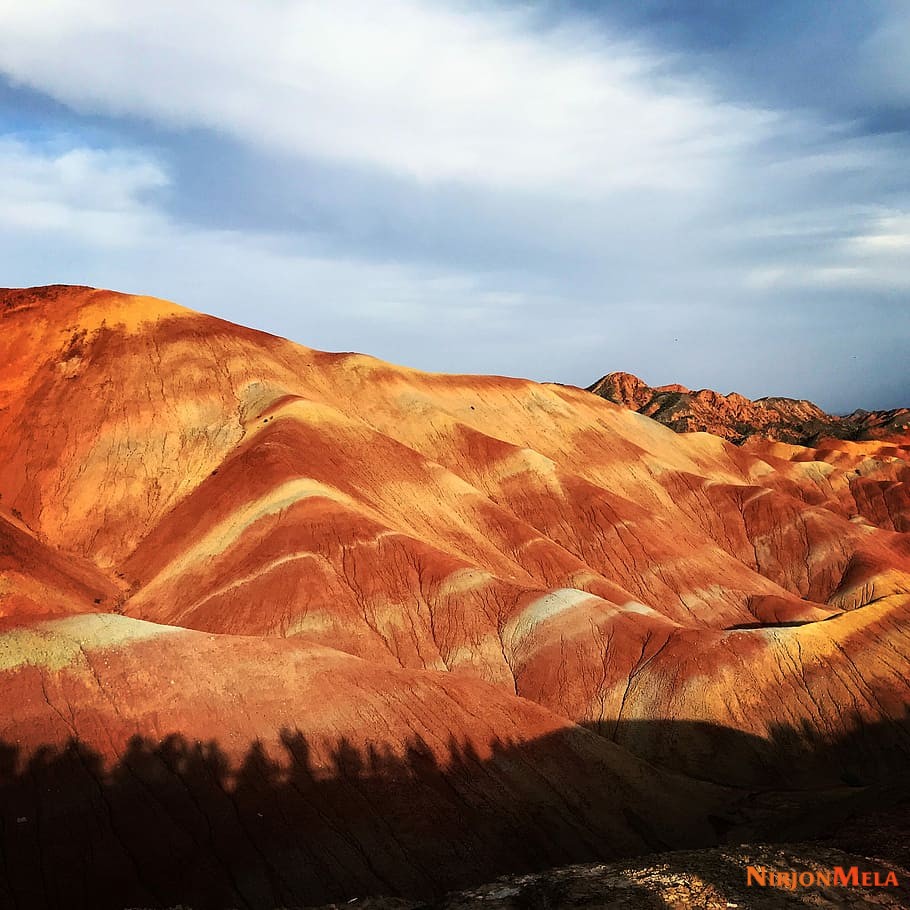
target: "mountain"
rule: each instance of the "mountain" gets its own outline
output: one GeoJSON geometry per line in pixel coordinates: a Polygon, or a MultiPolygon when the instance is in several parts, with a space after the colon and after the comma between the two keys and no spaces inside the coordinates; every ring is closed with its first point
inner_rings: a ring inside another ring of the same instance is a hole
{"type": "Polygon", "coordinates": [[[706,389],[694,391],[677,384],[651,387],[635,376],[624,372],[615,372],[606,375],[587,389],[594,394],[650,417],[680,433],[708,432],[738,444],[755,437],[807,446],[816,445],[828,438],[848,440],[893,440],[905,445],[910,443],[910,407],[881,411],[856,411],[846,416],[829,415],[811,401],[779,397],[767,397],[752,401],[736,393],[725,395],[706,389]]]}
{"type": "Polygon", "coordinates": [[[0,292],[0,808],[0,905],[24,908],[162,906],[272,908],[382,894],[418,900],[508,874],[714,843],[812,837],[850,817],[903,804],[910,751],[910,447],[892,441],[830,442],[813,449],[776,442],[748,451],[708,434],[683,435],[580,389],[501,377],[429,374],[357,354],[321,352],[160,301],[87,288],[50,287],[0,292]]]}

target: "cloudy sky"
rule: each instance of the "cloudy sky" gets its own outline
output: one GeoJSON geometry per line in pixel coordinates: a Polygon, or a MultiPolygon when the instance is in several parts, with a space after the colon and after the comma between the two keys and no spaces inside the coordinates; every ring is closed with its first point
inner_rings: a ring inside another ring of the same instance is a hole
{"type": "Polygon", "coordinates": [[[323,349],[360,351],[430,370],[503,373],[586,385],[610,370],[626,369],[651,382],[809,397],[836,411],[910,404],[910,3],[688,0],[488,2],[461,0],[292,0],[126,3],[121,0],[0,0],[0,285],[76,283],[154,294],[323,349]]]}

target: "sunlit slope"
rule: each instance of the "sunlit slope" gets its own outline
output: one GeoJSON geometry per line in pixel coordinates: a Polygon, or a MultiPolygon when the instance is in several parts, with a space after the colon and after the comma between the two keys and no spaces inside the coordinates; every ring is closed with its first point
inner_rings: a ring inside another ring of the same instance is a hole
{"type": "MultiPolygon", "coordinates": [[[[657,759],[709,779],[697,742],[680,758],[652,731],[625,723],[639,719],[713,723],[765,738],[775,718],[835,740],[859,724],[899,721],[908,697],[906,616],[910,599],[910,545],[907,534],[907,450],[874,442],[811,450],[772,444],[741,449],[708,434],[682,435],[582,390],[515,379],[421,373],[356,354],[326,354],[155,300],[86,289],[56,288],[6,293],[0,299],[0,500],[34,540],[76,566],[91,562],[108,586],[99,607],[138,619],[216,634],[286,638],[364,658],[367,666],[452,673],[490,682],[657,759]]],[[[87,601],[73,586],[34,608],[34,615],[82,611],[87,601]]]]}

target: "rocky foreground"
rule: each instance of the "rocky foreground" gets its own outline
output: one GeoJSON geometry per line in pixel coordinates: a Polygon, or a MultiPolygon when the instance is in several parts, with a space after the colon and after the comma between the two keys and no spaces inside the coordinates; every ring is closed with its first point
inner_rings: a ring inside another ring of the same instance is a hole
{"type": "Polygon", "coordinates": [[[369,910],[558,910],[562,908],[589,908],[593,910],[726,910],[732,908],[763,910],[797,910],[801,908],[908,908],[910,902],[910,806],[899,806],[843,824],[829,840],[812,843],[733,845],[722,848],[672,852],[612,863],[565,867],[530,875],[506,877],[493,883],[448,895],[432,903],[361,897],[348,904],[331,904],[319,910],[337,910],[347,906],[369,910]],[[861,885],[863,872],[874,881],[872,885],[861,885]],[[843,881],[836,879],[837,869],[843,870],[843,881]]]}
{"type": "Polygon", "coordinates": [[[883,908],[905,910],[910,904],[910,872],[838,850],[805,844],[776,847],[755,846],[666,853],[635,861],[567,867],[539,874],[505,878],[485,886],[451,894],[432,903],[383,899],[358,899],[348,903],[326,905],[318,910],[357,908],[364,910],[561,910],[565,908],[589,908],[593,910],[769,910],[803,910],[809,908],[883,908]],[[817,879],[840,867],[851,881],[852,870],[878,870],[883,882],[888,869],[901,877],[902,885],[865,887],[817,884],[817,879]],[[813,885],[789,887],[789,871],[813,876],[813,885]],[[784,879],[773,885],[759,885],[763,871],[768,883],[771,870],[783,870],[784,879]],[[746,871],[752,865],[756,874],[752,885],[748,885],[746,871]]]}
{"type": "Polygon", "coordinates": [[[566,907],[605,910],[793,910],[836,908],[903,910],[910,905],[910,870],[893,861],[847,852],[830,845],[805,843],[800,844],[735,846],[658,854],[642,859],[564,867],[534,874],[505,877],[488,884],[446,895],[436,900],[424,901],[379,897],[358,897],[305,910],[491,910],[561,910],[566,907]],[[863,874],[874,884],[862,886],[863,874]]]}
{"type": "MultiPolygon", "coordinates": [[[[635,861],[637,870],[658,869],[667,851],[716,849],[701,855],[732,871],[724,844],[812,842],[906,799],[910,733],[910,450],[898,439],[739,447],[709,434],[683,435],[583,390],[516,379],[422,373],[357,354],[320,352],[159,301],[85,288],[56,287],[0,292],[0,907],[101,910],[148,906],[268,910],[385,895],[424,904],[483,882],[573,865],[635,861]]],[[[649,875],[611,864],[604,874],[641,894],[649,875]]],[[[708,866],[682,888],[713,887],[708,866]]],[[[740,894],[725,878],[717,893],[740,894]]]]}
{"type": "Polygon", "coordinates": [[[356,898],[349,904],[329,904],[318,910],[338,910],[348,906],[365,910],[558,910],[562,908],[589,908],[593,910],[726,910],[732,908],[763,910],[797,910],[801,908],[907,908],[910,904],[910,806],[898,806],[839,826],[836,834],[824,841],[809,843],[730,845],[726,847],[664,853],[616,862],[565,867],[529,875],[505,877],[485,885],[450,894],[431,902],[404,901],[392,898],[356,898]],[[874,884],[862,886],[863,872],[874,884]],[[837,881],[837,869],[843,870],[843,880],[837,881]]]}

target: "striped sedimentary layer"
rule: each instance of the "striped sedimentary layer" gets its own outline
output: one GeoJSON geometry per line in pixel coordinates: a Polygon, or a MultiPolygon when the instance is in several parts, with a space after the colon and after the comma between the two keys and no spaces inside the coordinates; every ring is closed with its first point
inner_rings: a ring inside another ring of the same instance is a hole
{"type": "Polygon", "coordinates": [[[786,789],[838,803],[899,774],[906,764],[910,590],[910,468],[907,447],[885,441],[829,442],[815,449],[757,441],[741,448],[704,433],[682,435],[579,389],[509,378],[426,374],[355,354],[323,353],[152,299],[81,288],[46,288],[0,294],[0,667],[7,804],[23,806],[2,830],[18,861],[8,864],[4,887],[25,906],[68,906],[57,869],[85,868],[85,895],[109,879],[111,902],[179,901],[199,893],[172,870],[199,856],[227,902],[262,906],[378,893],[424,893],[509,871],[714,840],[748,822],[742,808],[757,791],[786,789]],[[63,783],[69,799],[35,806],[39,788],[63,783]],[[157,850],[149,878],[141,855],[157,837],[177,846],[157,850]],[[83,839],[54,838],[55,825],[85,829],[83,839]],[[30,890],[12,868],[37,869],[30,890]]]}

